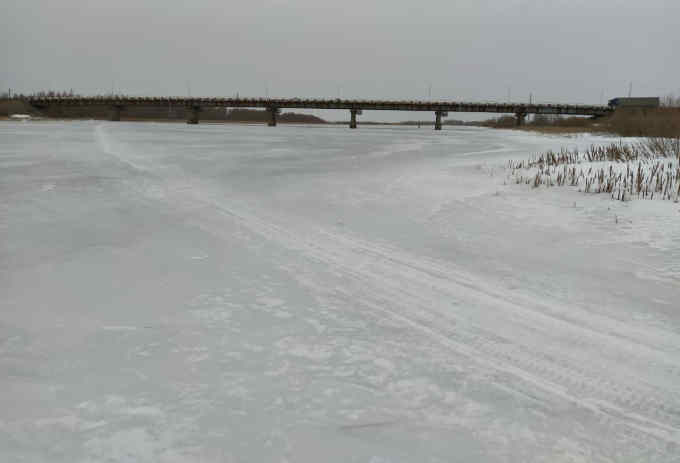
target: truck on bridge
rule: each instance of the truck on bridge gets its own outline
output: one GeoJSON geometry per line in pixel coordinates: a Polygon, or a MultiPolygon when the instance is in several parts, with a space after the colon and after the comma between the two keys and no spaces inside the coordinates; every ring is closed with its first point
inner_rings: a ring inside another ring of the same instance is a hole
{"type": "Polygon", "coordinates": [[[616,109],[621,108],[658,108],[660,105],[660,101],[659,97],[620,97],[609,100],[608,105],[616,109]]]}

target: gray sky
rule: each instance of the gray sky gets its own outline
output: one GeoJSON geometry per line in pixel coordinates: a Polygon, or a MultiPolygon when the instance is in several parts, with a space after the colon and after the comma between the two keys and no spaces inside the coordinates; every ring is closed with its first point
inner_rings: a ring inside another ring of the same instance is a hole
{"type": "Polygon", "coordinates": [[[116,92],[143,95],[187,95],[187,81],[194,96],[250,95],[291,96],[363,98],[427,98],[429,84],[434,99],[506,100],[509,87],[514,101],[526,101],[532,91],[536,101],[599,103],[602,97],[625,96],[632,80],[634,96],[680,94],[680,0],[560,0],[554,1],[522,0],[373,0],[249,0],[0,0],[0,85],[24,92],[43,89],[73,89],[80,93],[116,92]]]}

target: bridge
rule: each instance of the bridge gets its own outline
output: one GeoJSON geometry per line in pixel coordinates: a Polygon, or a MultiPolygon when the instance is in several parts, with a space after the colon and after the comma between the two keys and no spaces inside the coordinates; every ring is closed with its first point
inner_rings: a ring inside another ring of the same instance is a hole
{"type": "Polygon", "coordinates": [[[601,117],[615,110],[612,106],[592,105],[514,103],[485,103],[450,101],[378,100],[338,99],[260,98],[203,98],[181,97],[142,97],[108,96],[106,97],[30,97],[25,100],[39,110],[57,106],[108,106],[111,110],[111,120],[119,121],[122,113],[126,108],[136,106],[176,107],[183,106],[188,110],[187,124],[198,124],[202,108],[207,107],[240,108],[264,108],[270,113],[268,126],[276,126],[277,116],[282,109],[325,109],[346,110],[350,112],[349,128],[357,128],[357,116],[362,114],[362,110],[376,110],[433,112],[435,116],[434,129],[440,131],[442,127],[442,118],[448,116],[448,112],[487,113],[515,114],[517,125],[522,124],[528,114],[555,115],[571,115],[601,117]]]}

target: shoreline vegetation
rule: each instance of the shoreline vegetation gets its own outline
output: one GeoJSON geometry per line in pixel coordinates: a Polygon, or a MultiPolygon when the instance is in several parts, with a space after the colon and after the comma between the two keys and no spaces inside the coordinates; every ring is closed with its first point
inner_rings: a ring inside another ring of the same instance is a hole
{"type": "Polygon", "coordinates": [[[680,202],[680,138],[651,137],[632,144],[614,143],[604,146],[594,145],[582,151],[563,149],[559,152],[549,151],[524,161],[510,161],[507,166],[508,170],[507,182],[529,185],[533,188],[563,186],[577,188],[579,192],[596,194],[605,193],[615,200],[626,201],[633,199],[656,199],[680,202]]]}
{"type": "Polygon", "coordinates": [[[653,137],[676,138],[680,137],[680,97],[670,94],[661,99],[661,106],[657,108],[621,108],[606,116],[598,118],[574,116],[568,117],[556,115],[536,115],[529,117],[525,124],[518,126],[515,116],[506,115],[473,124],[485,127],[530,131],[548,134],[559,134],[566,135],[584,133],[615,135],[623,137],[653,137]]]}
{"type": "Polygon", "coordinates": [[[680,107],[661,107],[653,109],[619,109],[612,114],[601,118],[573,117],[554,117],[537,115],[531,120],[521,126],[517,126],[515,118],[511,116],[506,116],[481,122],[480,126],[495,128],[511,129],[544,133],[549,134],[569,134],[588,133],[617,135],[623,137],[657,137],[676,138],[680,136],[680,107]]]}

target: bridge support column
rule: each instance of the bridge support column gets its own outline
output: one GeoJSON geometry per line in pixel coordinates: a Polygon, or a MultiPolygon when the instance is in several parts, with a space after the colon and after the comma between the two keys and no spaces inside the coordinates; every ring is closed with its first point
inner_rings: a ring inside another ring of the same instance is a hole
{"type": "Polygon", "coordinates": [[[352,129],[356,129],[357,127],[357,123],[356,116],[362,114],[362,110],[360,109],[351,109],[350,112],[351,116],[350,123],[349,127],[352,129]]]}
{"type": "Polygon", "coordinates": [[[279,114],[281,109],[272,107],[267,109],[268,112],[269,110],[270,115],[270,119],[268,123],[268,126],[273,127],[277,125],[277,114],[279,114]]]}
{"type": "Polygon", "coordinates": [[[199,122],[199,115],[201,110],[201,106],[190,106],[188,109],[188,113],[187,124],[198,124],[199,122]]]}
{"type": "Polygon", "coordinates": [[[517,126],[521,126],[524,125],[526,117],[526,113],[516,113],[516,124],[517,126]]]}
{"type": "Polygon", "coordinates": [[[435,114],[435,121],[434,130],[442,130],[442,118],[443,112],[441,111],[436,111],[435,114]]]}
{"type": "Polygon", "coordinates": [[[121,119],[121,112],[124,108],[120,105],[113,105],[111,109],[110,121],[120,121],[121,119]]]}

